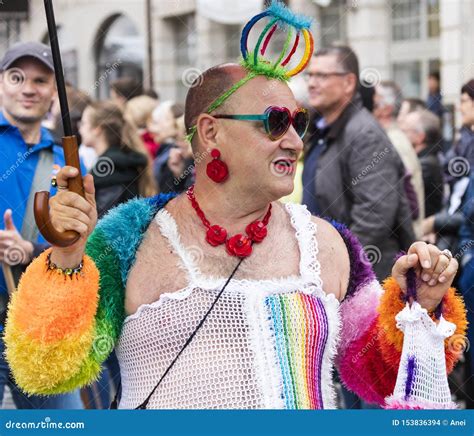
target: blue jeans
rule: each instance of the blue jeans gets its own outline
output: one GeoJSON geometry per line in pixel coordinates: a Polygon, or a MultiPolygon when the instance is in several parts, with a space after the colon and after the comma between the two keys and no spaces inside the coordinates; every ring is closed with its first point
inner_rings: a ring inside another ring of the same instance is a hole
{"type": "Polygon", "coordinates": [[[45,397],[33,395],[34,396],[29,396],[23,393],[18,387],[13,380],[10,373],[10,369],[4,357],[4,349],[5,349],[3,337],[0,337],[0,405],[4,404],[3,403],[5,387],[7,384],[11,391],[12,397],[17,409],[83,409],[83,405],[80,396],[79,390],[76,390],[70,393],[45,397]]]}

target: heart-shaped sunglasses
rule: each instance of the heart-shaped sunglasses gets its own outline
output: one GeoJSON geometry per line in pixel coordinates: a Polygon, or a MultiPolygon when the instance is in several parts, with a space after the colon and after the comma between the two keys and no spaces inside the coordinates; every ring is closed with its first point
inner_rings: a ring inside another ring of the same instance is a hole
{"type": "Polygon", "coordinates": [[[292,114],[288,108],[282,107],[270,106],[263,114],[257,115],[221,115],[223,114],[213,115],[214,118],[247,121],[262,121],[266,131],[271,140],[277,140],[284,136],[292,124],[299,137],[303,138],[307,131],[309,124],[309,114],[307,110],[303,108],[296,109],[293,114],[292,114]]]}

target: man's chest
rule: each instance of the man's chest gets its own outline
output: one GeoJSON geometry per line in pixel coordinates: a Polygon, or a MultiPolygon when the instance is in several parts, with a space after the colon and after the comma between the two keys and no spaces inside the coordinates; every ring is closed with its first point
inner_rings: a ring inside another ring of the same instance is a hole
{"type": "MultiPolygon", "coordinates": [[[[129,274],[126,289],[126,313],[134,313],[140,305],[153,303],[158,300],[163,293],[175,292],[191,285],[197,278],[202,279],[228,278],[241,259],[226,254],[225,247],[211,247],[204,240],[196,239],[184,240],[182,246],[177,250],[160,232],[153,222],[136,254],[135,263],[129,274]]],[[[288,277],[300,277],[300,256],[298,244],[293,233],[280,232],[269,236],[263,243],[254,245],[252,254],[241,263],[233,279],[242,279],[254,281],[278,279],[288,277]]]]}

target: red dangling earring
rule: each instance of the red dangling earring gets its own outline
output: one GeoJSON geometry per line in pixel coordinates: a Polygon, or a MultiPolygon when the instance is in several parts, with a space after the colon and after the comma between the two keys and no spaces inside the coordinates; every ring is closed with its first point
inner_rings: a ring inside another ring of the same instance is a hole
{"type": "Polygon", "coordinates": [[[220,159],[221,154],[218,149],[214,149],[210,152],[213,159],[212,161],[208,163],[207,168],[207,174],[210,179],[217,183],[222,183],[227,180],[229,173],[228,167],[225,162],[220,159]]]}

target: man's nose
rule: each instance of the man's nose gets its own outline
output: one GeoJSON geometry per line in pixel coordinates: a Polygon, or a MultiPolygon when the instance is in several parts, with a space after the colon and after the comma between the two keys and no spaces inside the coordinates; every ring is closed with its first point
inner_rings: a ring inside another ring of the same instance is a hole
{"type": "Polygon", "coordinates": [[[292,124],[283,139],[281,143],[281,148],[288,150],[294,150],[295,153],[299,155],[303,151],[304,145],[302,138],[298,134],[292,124]]]}
{"type": "Polygon", "coordinates": [[[31,80],[25,80],[22,85],[21,88],[21,92],[24,94],[35,94],[36,92],[36,88],[34,84],[31,80]]]}

